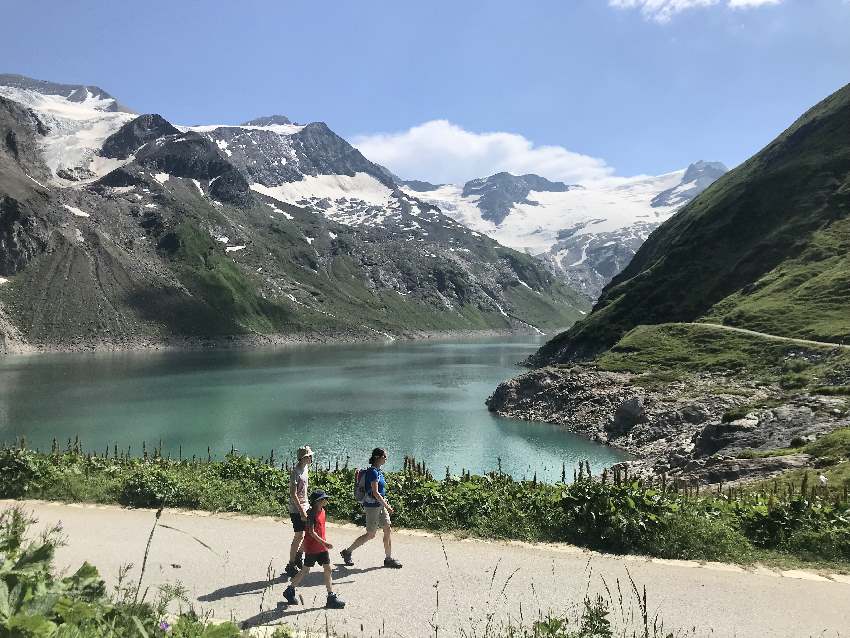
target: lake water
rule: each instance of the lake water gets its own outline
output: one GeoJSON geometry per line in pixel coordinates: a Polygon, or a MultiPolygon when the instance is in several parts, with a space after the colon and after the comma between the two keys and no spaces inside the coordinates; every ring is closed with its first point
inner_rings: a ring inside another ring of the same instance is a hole
{"type": "Polygon", "coordinates": [[[463,468],[478,473],[495,469],[500,458],[503,470],[519,478],[537,473],[541,480],[558,480],[564,462],[570,476],[577,461],[587,459],[595,470],[624,458],[619,452],[570,434],[554,426],[496,417],[488,412],[483,402],[501,381],[523,372],[516,364],[540,345],[540,338],[520,337],[451,342],[409,342],[344,346],[299,346],[265,351],[151,352],[17,356],[0,358],[0,440],[10,442],[24,435],[29,446],[48,450],[54,437],[61,442],[78,435],[86,449],[103,451],[107,444],[140,453],[143,440],[151,450],[162,439],[165,453],[206,456],[208,445],[219,459],[233,447],[248,454],[268,456],[272,448],[278,461],[291,456],[298,445],[311,444],[321,462],[349,457],[352,465],[364,464],[373,446],[388,448],[390,469],[398,468],[405,453],[425,462],[436,476],[443,476],[448,465],[455,474],[463,468]]]}

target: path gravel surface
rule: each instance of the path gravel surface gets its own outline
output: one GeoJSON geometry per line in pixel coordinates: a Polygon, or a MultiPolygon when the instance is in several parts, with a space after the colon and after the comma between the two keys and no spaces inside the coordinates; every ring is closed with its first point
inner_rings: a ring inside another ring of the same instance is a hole
{"type": "MultiPolygon", "coordinates": [[[[764,568],[743,569],[738,566],[603,555],[564,545],[489,542],[403,531],[394,535],[394,553],[404,564],[403,570],[382,569],[382,548],[378,538],[355,553],[355,567],[334,566],[336,589],[349,605],[342,611],[325,611],[320,571],[310,575],[298,591],[304,604],[287,607],[281,603],[285,582],[279,575],[286,561],[291,530],[290,523],[267,517],[251,517],[165,510],[152,540],[144,582],[151,587],[180,580],[188,589],[194,605],[218,618],[231,619],[251,625],[287,623],[323,636],[326,626],[345,636],[484,636],[486,630],[508,619],[530,621],[542,613],[574,610],[586,595],[610,588],[617,599],[618,583],[625,602],[611,613],[620,626],[641,615],[630,585],[630,577],[641,591],[646,586],[649,616],[663,620],[666,629],[687,632],[682,634],[719,637],[800,638],[808,636],[850,636],[850,577],[804,571],[781,572],[764,568]]],[[[154,512],[109,506],[72,505],[27,501],[20,503],[39,520],[39,527],[61,522],[69,543],[58,551],[57,562],[61,568],[74,568],[85,559],[95,564],[110,584],[123,564],[133,562],[136,579],[154,519],[154,512]]],[[[332,557],[362,531],[353,525],[328,524],[328,539],[336,545],[332,557]]],[[[0,501],[0,509],[16,504],[10,501],[0,501]]]]}

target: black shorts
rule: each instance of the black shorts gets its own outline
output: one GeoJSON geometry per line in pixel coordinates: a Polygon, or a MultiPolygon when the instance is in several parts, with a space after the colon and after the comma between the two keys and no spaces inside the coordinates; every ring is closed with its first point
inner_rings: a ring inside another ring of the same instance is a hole
{"type": "Polygon", "coordinates": [[[324,552],[312,554],[310,553],[305,554],[304,561],[304,567],[311,567],[316,564],[322,566],[330,564],[329,551],[324,551],[324,552]]]}
{"type": "Polygon", "coordinates": [[[301,518],[300,514],[294,514],[290,514],[294,532],[306,532],[306,522],[301,518]]]}

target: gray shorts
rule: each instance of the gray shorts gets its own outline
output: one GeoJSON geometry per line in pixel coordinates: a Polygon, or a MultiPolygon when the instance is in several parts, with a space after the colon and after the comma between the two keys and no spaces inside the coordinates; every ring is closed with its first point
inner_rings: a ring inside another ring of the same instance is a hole
{"type": "Polygon", "coordinates": [[[381,528],[387,527],[391,525],[390,517],[385,507],[381,506],[376,507],[364,507],[366,522],[366,529],[370,532],[374,532],[381,528]]]}

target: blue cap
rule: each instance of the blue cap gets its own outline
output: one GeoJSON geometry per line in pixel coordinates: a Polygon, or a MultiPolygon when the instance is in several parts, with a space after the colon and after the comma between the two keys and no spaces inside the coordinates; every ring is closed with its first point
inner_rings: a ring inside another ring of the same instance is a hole
{"type": "Polygon", "coordinates": [[[310,494],[309,498],[309,502],[312,506],[317,501],[322,499],[329,500],[329,496],[325,492],[321,490],[315,490],[310,494]]]}

